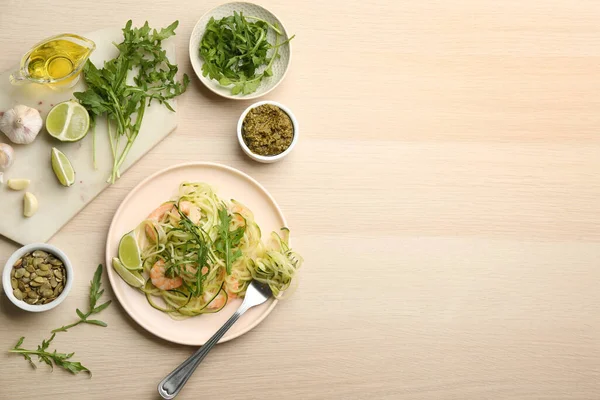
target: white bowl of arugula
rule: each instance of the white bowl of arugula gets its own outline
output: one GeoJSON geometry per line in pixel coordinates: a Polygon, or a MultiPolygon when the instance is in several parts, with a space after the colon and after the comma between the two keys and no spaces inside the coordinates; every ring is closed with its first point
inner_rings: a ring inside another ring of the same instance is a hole
{"type": "Polygon", "coordinates": [[[242,100],[254,99],[264,95],[276,88],[286,75],[291,59],[290,41],[294,36],[289,37],[281,21],[272,13],[260,6],[251,3],[235,2],[221,5],[205,13],[196,24],[190,38],[189,51],[192,66],[200,81],[211,91],[226,98],[242,100]]]}

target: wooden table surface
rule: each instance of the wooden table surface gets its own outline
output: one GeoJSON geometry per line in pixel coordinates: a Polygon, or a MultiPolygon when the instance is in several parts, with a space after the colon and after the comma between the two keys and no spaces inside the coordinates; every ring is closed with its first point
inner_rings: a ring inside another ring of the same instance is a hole
{"type": "MultiPolygon", "coordinates": [[[[180,98],[179,128],[80,213],[49,242],[67,251],[79,275],[70,296],[58,309],[39,315],[20,313],[3,295],[0,301],[0,380],[3,399],[156,399],[156,383],[193,350],[152,337],[134,323],[117,303],[101,314],[110,327],[81,326],[55,339],[57,349],[71,352],[94,372],[92,379],[42,367],[33,372],[22,358],[5,353],[24,334],[27,345],[36,346],[52,327],[71,322],[76,307],[86,307],[89,280],[97,263],[101,263],[110,217],[131,188],[152,172],[183,161],[215,161],[243,170],[264,184],[282,206],[292,228],[294,245],[306,258],[299,289],[252,332],[216,348],[181,393],[180,399],[522,399],[600,399],[600,77],[600,3],[593,1],[452,0],[444,1],[263,1],[295,34],[291,69],[281,86],[266,97],[287,104],[296,114],[302,127],[300,142],[289,158],[275,165],[258,165],[240,151],[234,135],[238,114],[251,103],[230,101],[211,95],[194,76],[187,53],[188,39],[197,18],[220,2],[183,0],[168,2],[60,0],[34,3],[7,0],[0,15],[1,70],[9,68],[29,46],[44,37],[63,32],[86,32],[109,26],[123,26],[128,19],[161,27],[178,18],[178,59],[181,69],[193,77],[188,92],[180,98]]],[[[0,243],[0,266],[17,246],[3,239],[0,243]]]]}

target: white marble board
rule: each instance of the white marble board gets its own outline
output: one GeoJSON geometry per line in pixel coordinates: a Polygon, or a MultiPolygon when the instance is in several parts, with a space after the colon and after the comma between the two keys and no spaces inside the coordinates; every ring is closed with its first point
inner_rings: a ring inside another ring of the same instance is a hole
{"type": "MultiPolygon", "coordinates": [[[[35,141],[28,145],[16,145],[11,143],[5,135],[0,133],[0,142],[10,143],[15,150],[15,161],[12,167],[4,173],[4,182],[11,178],[26,178],[32,180],[28,190],[39,199],[39,211],[32,217],[28,218],[22,217],[24,191],[10,191],[5,184],[0,186],[0,234],[21,244],[47,241],[104,189],[109,185],[106,181],[112,166],[112,157],[109,145],[106,123],[104,119],[98,121],[96,129],[96,147],[97,169],[94,169],[92,161],[92,135],[88,134],[83,140],[73,143],[62,143],[50,137],[43,128],[35,141]],[[76,172],[76,183],[70,187],[64,187],[59,184],[51,168],[50,155],[51,147],[56,147],[65,153],[71,161],[76,172]]],[[[0,111],[4,111],[19,103],[39,109],[43,119],[54,104],[73,98],[72,92],[84,90],[83,79],[73,88],[58,92],[36,84],[17,86],[10,85],[9,78],[11,70],[0,74],[0,111]]],[[[156,104],[146,109],[140,133],[121,169],[121,175],[148,151],[175,129],[177,122],[176,113],[156,104]]],[[[89,59],[100,68],[105,61],[114,58],[118,53],[112,42],[118,43],[122,41],[122,31],[117,28],[109,28],[82,35],[96,42],[97,47],[89,59]]],[[[171,62],[176,62],[174,37],[162,43],[171,62]]],[[[171,104],[176,110],[176,102],[171,100],[171,104]]]]}

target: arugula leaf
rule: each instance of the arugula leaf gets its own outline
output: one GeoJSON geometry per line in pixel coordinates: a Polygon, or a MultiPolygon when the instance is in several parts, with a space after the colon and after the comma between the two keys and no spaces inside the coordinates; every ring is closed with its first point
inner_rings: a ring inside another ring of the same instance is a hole
{"type": "Polygon", "coordinates": [[[279,48],[294,38],[294,35],[282,43],[277,43],[282,33],[279,27],[257,17],[247,17],[235,11],[233,15],[217,20],[210,18],[199,46],[199,55],[203,59],[202,70],[203,76],[218,81],[221,86],[230,86],[231,94],[236,95],[241,93],[245,95],[255,92],[264,78],[272,76],[272,64],[279,56],[279,48]],[[267,39],[269,30],[274,31],[276,36],[275,43],[271,44],[267,39]],[[273,54],[268,56],[269,51],[273,54]]]}
{"type": "Polygon", "coordinates": [[[232,231],[230,229],[232,218],[224,204],[218,211],[219,222],[218,229],[218,237],[215,243],[215,249],[222,254],[225,260],[227,274],[231,274],[232,263],[243,255],[239,248],[234,250],[235,247],[239,245],[244,235],[246,227],[245,225],[232,231]]]}
{"type": "Polygon", "coordinates": [[[102,264],[100,264],[95,272],[92,280],[90,283],[89,310],[87,313],[83,313],[80,309],[76,309],[76,313],[79,318],[77,322],[55,329],[51,331],[53,334],[59,332],[66,332],[70,329],[82,323],[84,323],[106,327],[107,325],[105,322],[97,320],[89,320],[88,317],[92,315],[100,312],[106,308],[111,304],[111,300],[108,301],[98,306],[96,304],[104,292],[104,289],[101,289],[102,269],[102,264]]]}
{"type": "Polygon", "coordinates": [[[81,372],[88,372],[91,376],[91,371],[79,362],[71,361],[70,360],[74,353],[65,354],[63,353],[58,353],[55,349],[52,353],[47,351],[56,334],[54,332],[48,340],[43,340],[41,345],[38,345],[37,350],[29,350],[21,347],[25,338],[21,337],[15,346],[9,350],[9,353],[21,354],[30,364],[34,369],[37,368],[31,357],[32,355],[36,355],[39,361],[48,364],[53,370],[53,364],[66,370],[74,374],[81,372]]]}
{"type": "Polygon", "coordinates": [[[181,229],[188,232],[192,235],[186,254],[193,254],[194,250],[196,255],[193,259],[184,259],[179,262],[180,265],[195,264],[196,268],[195,285],[189,285],[188,288],[190,291],[190,298],[193,296],[200,296],[203,292],[203,283],[207,276],[201,272],[204,266],[209,267],[208,261],[211,260],[210,251],[210,237],[199,227],[195,224],[179,209],[179,205],[177,203],[176,207],[181,217],[181,229]]]}
{"type": "Polygon", "coordinates": [[[107,181],[113,184],[120,175],[120,169],[139,133],[145,110],[155,100],[171,111],[175,111],[167,101],[184,93],[189,83],[189,78],[185,73],[181,82],[175,79],[178,69],[177,65],[171,63],[161,45],[162,41],[174,36],[178,21],[159,31],[151,29],[147,21],[141,28],[133,28],[130,19],[123,29],[123,42],[115,45],[120,52],[117,57],[104,63],[103,68],[99,69],[89,59],[83,69],[85,81],[88,87],[86,91],[74,94],[81,104],[94,116],[106,115],[108,120],[116,122],[116,130],[108,132],[113,158],[112,171],[107,181]],[[128,73],[133,73],[134,69],[138,70],[133,78],[135,85],[128,85],[127,80],[128,73]],[[123,146],[121,140],[126,141],[123,146]]]}
{"type": "Polygon", "coordinates": [[[154,30],[153,36],[155,40],[164,40],[170,37],[175,35],[175,30],[177,27],[179,23],[178,19],[166,28],[162,28],[158,34],[156,30],[154,30]]]}

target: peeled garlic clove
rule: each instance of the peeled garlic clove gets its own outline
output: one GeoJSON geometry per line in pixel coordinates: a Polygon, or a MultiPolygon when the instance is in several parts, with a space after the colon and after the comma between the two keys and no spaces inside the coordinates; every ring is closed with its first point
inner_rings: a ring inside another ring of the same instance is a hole
{"type": "Polygon", "coordinates": [[[30,180],[26,179],[10,179],[7,181],[7,185],[10,189],[18,191],[26,189],[29,185],[30,184],[30,180]]]}
{"type": "Polygon", "coordinates": [[[25,106],[26,105],[18,105],[13,108],[5,112],[0,121],[0,128],[11,141],[18,144],[28,144],[33,142],[43,125],[43,121],[37,109],[25,106]]]}
{"type": "Polygon", "coordinates": [[[23,215],[26,217],[30,217],[34,215],[37,211],[39,206],[37,198],[31,193],[30,192],[26,192],[24,196],[24,208],[23,215]]]}

